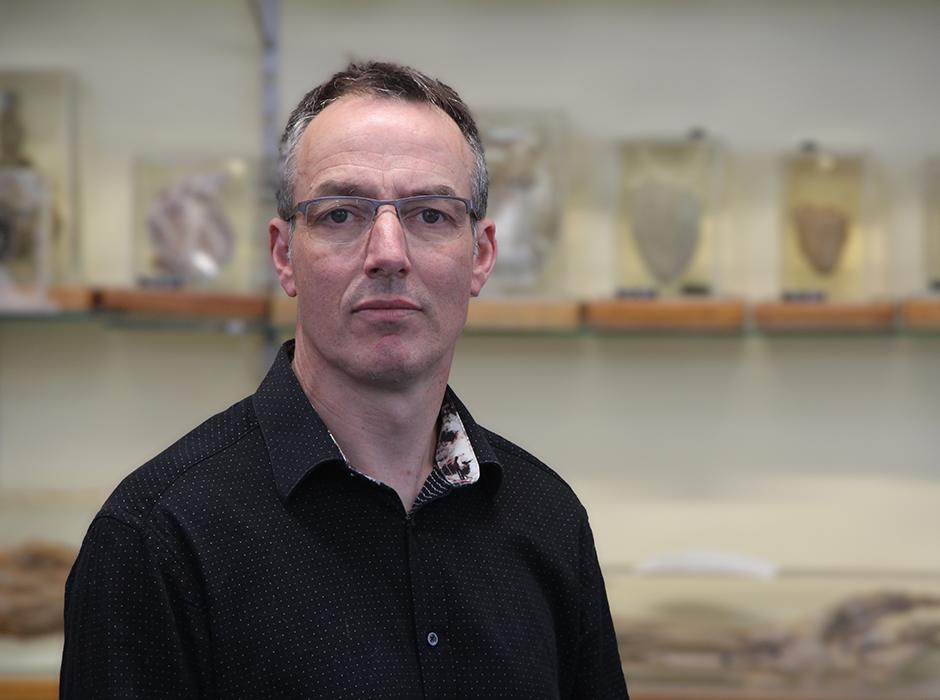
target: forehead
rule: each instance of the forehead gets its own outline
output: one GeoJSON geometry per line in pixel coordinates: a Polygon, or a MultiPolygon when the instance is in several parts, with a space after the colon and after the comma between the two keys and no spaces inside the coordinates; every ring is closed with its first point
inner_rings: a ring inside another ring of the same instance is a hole
{"type": "Polygon", "coordinates": [[[470,196],[470,182],[474,159],[470,147],[456,123],[440,109],[428,104],[407,102],[370,96],[347,96],[328,106],[310,122],[298,145],[296,190],[299,197],[311,193],[331,182],[360,187],[363,195],[370,196],[407,196],[423,189],[450,188],[462,196],[470,196]]]}

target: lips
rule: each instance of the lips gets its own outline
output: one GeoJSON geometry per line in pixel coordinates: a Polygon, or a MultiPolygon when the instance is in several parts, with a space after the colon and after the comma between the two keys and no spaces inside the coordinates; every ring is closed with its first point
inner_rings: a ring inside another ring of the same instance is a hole
{"type": "Polygon", "coordinates": [[[353,308],[354,314],[380,321],[393,321],[400,320],[420,311],[420,306],[412,300],[401,298],[370,298],[357,303],[353,308]]]}
{"type": "Polygon", "coordinates": [[[367,299],[359,302],[354,306],[353,311],[355,312],[367,310],[392,310],[396,309],[411,310],[420,310],[419,305],[413,301],[401,298],[376,298],[372,299],[367,299]]]}

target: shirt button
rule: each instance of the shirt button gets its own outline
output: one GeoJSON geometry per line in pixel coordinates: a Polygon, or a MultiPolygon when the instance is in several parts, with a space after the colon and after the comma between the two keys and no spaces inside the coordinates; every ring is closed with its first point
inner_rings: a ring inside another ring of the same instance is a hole
{"type": "Polygon", "coordinates": [[[438,635],[434,632],[430,632],[427,637],[428,644],[433,647],[437,645],[439,640],[438,635]]]}

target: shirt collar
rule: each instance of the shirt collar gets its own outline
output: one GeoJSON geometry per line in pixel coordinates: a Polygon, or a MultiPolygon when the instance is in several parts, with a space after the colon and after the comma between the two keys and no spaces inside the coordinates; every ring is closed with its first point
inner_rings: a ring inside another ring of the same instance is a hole
{"type": "MultiPolygon", "coordinates": [[[[282,346],[271,368],[253,397],[254,409],[270,456],[277,492],[285,503],[304,479],[320,467],[328,464],[345,465],[344,457],[319,415],[310,403],[291,367],[294,345],[292,339],[282,346]]],[[[456,485],[479,481],[491,494],[495,494],[501,481],[502,470],[482,428],[477,425],[461,402],[448,386],[441,414],[441,431],[436,458],[438,467],[447,480],[456,485]]]]}
{"type": "Polygon", "coordinates": [[[455,486],[477,483],[480,476],[480,467],[468,435],[459,414],[449,396],[445,396],[440,415],[441,425],[435,459],[437,468],[448,483],[455,486]]]}

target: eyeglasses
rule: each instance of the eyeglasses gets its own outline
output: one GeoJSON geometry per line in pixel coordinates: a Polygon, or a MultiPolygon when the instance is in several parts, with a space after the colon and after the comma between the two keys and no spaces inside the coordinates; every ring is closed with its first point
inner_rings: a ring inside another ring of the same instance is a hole
{"type": "Polygon", "coordinates": [[[322,197],[300,202],[294,212],[303,214],[308,234],[317,241],[333,245],[348,245],[356,241],[374,225],[380,206],[389,205],[394,207],[402,227],[410,237],[426,243],[441,243],[456,240],[467,230],[472,210],[472,200],[451,196],[415,196],[394,200],[377,200],[361,197],[322,197]]]}

